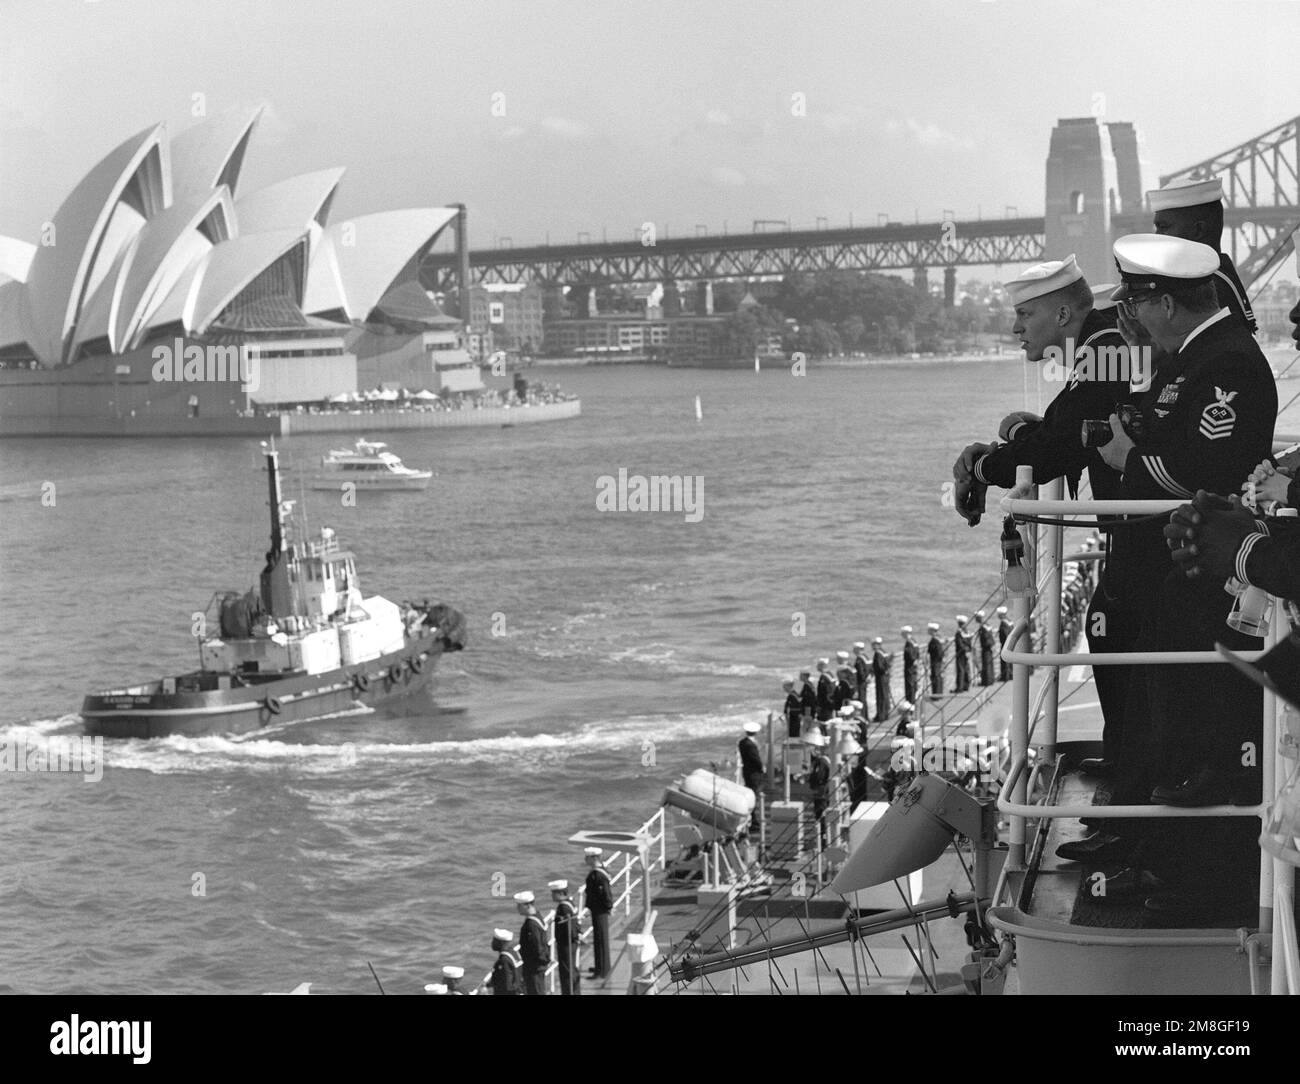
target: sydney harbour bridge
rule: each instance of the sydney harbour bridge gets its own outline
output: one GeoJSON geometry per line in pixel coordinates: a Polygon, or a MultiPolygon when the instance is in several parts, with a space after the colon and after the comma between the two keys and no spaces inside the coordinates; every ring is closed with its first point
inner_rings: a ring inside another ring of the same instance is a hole
{"type": "MultiPolygon", "coordinates": [[[[1151,215],[1144,208],[1137,136],[1131,123],[1086,118],[1062,119],[1053,130],[1046,168],[1045,213],[1037,216],[899,223],[800,230],[759,229],[772,223],[754,222],[754,232],[670,238],[639,231],[625,240],[466,250],[464,211],[458,224],[456,251],[430,252],[420,267],[426,287],[445,291],[468,279],[471,284],[536,282],[551,289],[607,283],[702,283],[834,270],[912,272],[918,289],[926,288],[929,269],[944,270],[946,301],[953,303],[957,267],[973,265],[1020,265],[1075,252],[1091,282],[1115,278],[1109,250],[1114,237],[1151,230],[1151,215]]],[[[1300,227],[1300,116],[1294,116],[1263,133],[1160,178],[1159,183],[1221,176],[1225,194],[1224,247],[1248,285],[1293,250],[1292,234],[1300,227]]]]}

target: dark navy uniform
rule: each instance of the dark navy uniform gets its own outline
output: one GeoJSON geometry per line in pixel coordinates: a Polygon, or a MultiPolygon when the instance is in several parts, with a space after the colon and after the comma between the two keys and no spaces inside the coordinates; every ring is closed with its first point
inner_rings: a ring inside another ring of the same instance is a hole
{"type": "Polygon", "coordinates": [[[522,961],[515,949],[503,949],[499,953],[490,976],[490,985],[494,996],[513,996],[521,993],[521,979],[522,961]]]}
{"type": "MultiPolygon", "coordinates": [[[[1012,629],[1013,625],[1005,615],[1000,615],[998,631],[999,644],[1004,647],[1012,629]]],[[[1012,667],[1010,663],[1000,659],[999,664],[1000,669],[999,680],[1004,681],[1012,680],[1012,667]]]]}
{"type": "Polygon", "coordinates": [[[519,950],[522,963],[523,992],[526,996],[545,995],[545,974],[551,960],[547,934],[544,922],[534,908],[525,917],[519,936],[519,950]]]}
{"type": "Polygon", "coordinates": [[[759,824],[759,810],[761,806],[761,791],[764,779],[764,768],[759,748],[752,735],[748,733],[738,743],[738,747],[744,784],[753,792],[755,800],[754,810],[751,816],[751,829],[757,829],[759,824]]]}
{"type": "Polygon", "coordinates": [[[803,703],[801,696],[792,691],[787,694],[783,710],[787,723],[788,737],[797,739],[801,734],[803,703]]]}
{"type": "Polygon", "coordinates": [[[969,656],[972,637],[966,630],[964,626],[958,626],[953,638],[955,661],[955,692],[959,693],[968,691],[970,686],[970,673],[969,656]]]}
{"type": "Polygon", "coordinates": [[[1259,587],[1271,594],[1285,599],[1300,600],[1300,519],[1288,518],[1259,521],[1260,533],[1250,535],[1243,541],[1236,558],[1236,576],[1243,583],[1259,587]]]}
{"type": "Polygon", "coordinates": [[[1231,259],[1227,254],[1220,252],[1220,266],[1214,273],[1214,282],[1220,306],[1228,307],[1235,317],[1254,335],[1258,330],[1257,321],[1250,304],[1248,296],[1231,259]]]}
{"type": "Polygon", "coordinates": [[[903,649],[904,673],[904,699],[915,704],[918,695],[919,679],[919,665],[920,651],[914,641],[909,638],[905,641],[903,649]]]}
{"type": "MultiPolygon", "coordinates": [[[[1268,362],[1244,326],[1223,309],[1191,336],[1178,353],[1163,359],[1144,406],[1145,438],[1128,453],[1123,481],[1125,499],[1191,498],[1198,488],[1220,493],[1235,493],[1257,464],[1270,453],[1277,410],[1276,385],[1268,362]]],[[[1196,765],[1230,772],[1240,767],[1242,742],[1252,741],[1258,751],[1262,706],[1259,687],[1229,668],[1181,665],[1151,667],[1148,680],[1151,768],[1166,777],[1181,776],[1196,765]]],[[[1216,641],[1242,649],[1258,648],[1258,641],[1231,631],[1224,622],[1233,602],[1221,584],[1171,571],[1166,547],[1151,620],[1143,624],[1139,650],[1213,650],[1216,641]]],[[[1140,553],[1158,554],[1163,546],[1163,523],[1159,520],[1131,527],[1129,533],[1140,553]]]]}
{"type": "Polygon", "coordinates": [[[865,706],[867,702],[867,688],[871,674],[870,663],[862,652],[855,652],[854,667],[857,689],[857,699],[865,706]]]}
{"type": "Polygon", "coordinates": [[[875,646],[871,665],[875,684],[876,698],[876,721],[883,721],[887,716],[890,709],[890,684],[889,680],[890,666],[890,659],[879,646],[875,646]]]}
{"type": "Polygon", "coordinates": [[[579,915],[572,899],[566,895],[556,903],[554,919],[554,930],[558,968],[559,988],[561,995],[577,995],[579,991],[579,978],[577,962],[581,931],[579,915]]]}
{"type": "Polygon", "coordinates": [[[817,696],[810,679],[803,683],[800,693],[801,707],[801,715],[816,719],[817,707],[817,696]]]}
{"type": "Polygon", "coordinates": [[[836,713],[856,698],[856,691],[853,685],[845,677],[840,677],[837,681],[833,695],[833,705],[836,713]]]}
{"type": "Polygon", "coordinates": [[[930,677],[930,690],[933,695],[941,695],[944,691],[944,677],[943,673],[945,646],[943,641],[936,632],[932,632],[928,644],[927,649],[930,677]]]}
{"type": "Polygon", "coordinates": [[[834,692],[835,682],[828,672],[822,671],[819,676],[817,684],[817,710],[816,717],[818,721],[823,722],[830,720],[834,714],[834,692]]]}
{"type": "Polygon", "coordinates": [[[1107,466],[1096,449],[1085,448],[1082,443],[1082,422],[1091,419],[1105,419],[1131,398],[1128,373],[1118,374],[1118,358],[1127,356],[1127,346],[1117,329],[1114,310],[1099,311],[1093,308],[1084,319],[1070,377],[1065,386],[1048,407],[1041,421],[1025,421],[1015,430],[1013,438],[975,461],[974,474],[978,481],[1008,489],[1014,486],[1017,466],[1033,466],[1035,483],[1042,484],[1064,476],[1072,497],[1076,496],[1082,471],[1087,468],[1094,500],[1115,499],[1119,493],[1120,473],[1107,466]],[[1124,354],[1111,353],[1124,347],[1124,354]]]}
{"type": "Polygon", "coordinates": [[[980,684],[987,687],[994,682],[993,633],[983,620],[977,619],[978,628],[977,634],[979,650],[980,684]]]}
{"type": "Polygon", "coordinates": [[[830,762],[820,749],[815,747],[811,759],[808,785],[812,793],[813,816],[818,825],[819,833],[822,844],[826,844],[826,831],[823,816],[828,804],[831,769],[830,762]]]}
{"type": "Polygon", "coordinates": [[[593,970],[596,977],[603,977],[608,974],[611,964],[609,944],[609,916],[614,904],[610,876],[598,861],[588,874],[585,883],[585,903],[592,916],[593,924],[593,970]]]}

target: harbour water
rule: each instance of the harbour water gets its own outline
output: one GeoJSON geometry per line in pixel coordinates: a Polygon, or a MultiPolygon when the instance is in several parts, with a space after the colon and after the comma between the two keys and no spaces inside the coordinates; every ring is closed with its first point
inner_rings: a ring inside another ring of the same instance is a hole
{"type": "MultiPolygon", "coordinates": [[[[0,981],[23,993],[260,992],[313,981],[313,992],[373,992],[369,960],[390,992],[414,992],[453,961],[477,975],[491,965],[490,928],[518,925],[508,894],[582,871],[580,852],[563,841],[578,828],[632,829],[651,812],[672,777],[732,752],[741,723],[779,704],[779,680],[802,664],[878,634],[896,651],[899,627],[969,612],[997,583],[999,550],[994,516],[972,531],[941,500],[955,454],[1022,401],[1023,365],[1006,360],[753,373],[630,367],[564,370],[562,384],[583,398],[582,419],[548,427],[402,433],[390,443],[409,465],[437,472],[426,493],[362,493],[356,508],[308,491],[310,520],[331,525],[355,552],[366,593],[449,601],[469,617],[469,649],[441,660],[433,688],[394,711],[319,720],[248,737],[107,742],[102,780],[67,774],[0,771],[0,911],[6,922],[0,981]],[[704,512],[598,512],[599,479],[619,473],[691,477],[704,512]]],[[[194,666],[191,619],[216,589],[249,587],[267,544],[265,490],[254,440],[56,440],[0,444],[0,556],[5,619],[0,625],[0,744],[81,733],[76,713],[84,692],[194,666]]],[[[286,441],[289,460],[308,464],[338,439],[315,435],[286,441]]]]}

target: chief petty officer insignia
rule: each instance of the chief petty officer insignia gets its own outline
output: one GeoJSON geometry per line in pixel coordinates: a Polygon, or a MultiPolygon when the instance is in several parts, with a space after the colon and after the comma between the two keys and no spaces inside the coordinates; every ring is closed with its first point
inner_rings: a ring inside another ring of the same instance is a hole
{"type": "Polygon", "coordinates": [[[1236,411],[1229,405],[1236,396],[1236,391],[1226,392],[1216,386],[1215,393],[1217,401],[1207,406],[1202,413],[1199,428],[1201,435],[1210,440],[1225,438],[1231,434],[1236,418],[1236,411]]]}

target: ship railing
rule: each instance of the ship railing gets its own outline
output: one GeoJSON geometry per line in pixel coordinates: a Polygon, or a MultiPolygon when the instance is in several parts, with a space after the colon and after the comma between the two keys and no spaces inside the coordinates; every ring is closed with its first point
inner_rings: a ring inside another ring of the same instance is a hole
{"type": "MultiPolygon", "coordinates": [[[[1274,961],[1271,977],[1272,993],[1300,990],[1300,969],[1293,907],[1294,867],[1300,865],[1300,854],[1268,829],[1282,823],[1273,812],[1297,779],[1283,780],[1278,770],[1279,735],[1286,733],[1285,702],[1265,689],[1261,757],[1262,801],[1254,806],[1221,805],[1193,808],[1153,805],[1050,804],[1030,800],[1041,771],[1055,760],[1060,668],[1070,666],[1231,665],[1218,651],[1138,651],[1097,654],[1061,651],[1061,570],[1067,560],[1096,559],[1090,554],[1063,555],[1063,525],[1050,525],[1042,532],[1030,532],[1024,561],[1032,583],[1047,594],[1047,637],[1042,653],[1021,646],[1028,632],[1034,592],[1012,592],[1015,622],[1000,657],[1013,665],[1013,705],[1011,735],[1011,768],[998,796],[997,808],[1010,818],[1010,849],[993,897],[1002,901],[1010,885],[1009,874],[1026,870],[1027,823],[1085,816],[1103,821],[1116,818],[1161,820],[1218,817],[1256,817],[1262,822],[1259,882],[1260,931],[1267,931],[1274,961]],[[1031,710],[1029,681],[1035,666],[1048,669],[1031,710]],[[1043,753],[1036,766],[1030,767],[1031,743],[1043,753]],[[1032,575],[1040,561],[1046,561],[1046,574],[1040,578],[1032,575]]],[[[1062,500],[1060,479],[1044,487],[1042,500],[1033,494],[1031,468],[1020,468],[1019,484],[1001,505],[1012,516],[1054,517],[1167,514],[1187,502],[1180,500],[1062,500]]],[[[1271,624],[1262,650],[1234,652],[1241,659],[1254,662],[1288,633],[1283,600],[1274,599],[1271,624]]],[[[1252,964],[1260,954],[1252,948],[1252,964]]],[[[1252,986],[1258,975],[1252,966],[1252,986]]]]}

